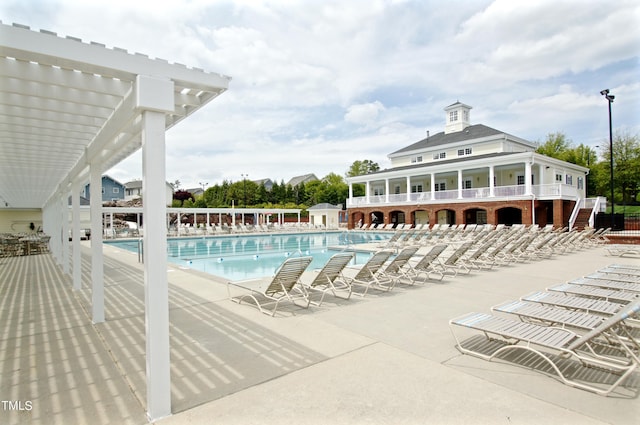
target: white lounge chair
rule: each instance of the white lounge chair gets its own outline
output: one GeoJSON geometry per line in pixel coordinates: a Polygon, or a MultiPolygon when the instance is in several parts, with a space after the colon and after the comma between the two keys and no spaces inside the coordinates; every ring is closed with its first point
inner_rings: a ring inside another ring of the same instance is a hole
{"type": "Polygon", "coordinates": [[[444,274],[439,270],[438,270],[433,266],[439,256],[448,246],[443,244],[432,247],[418,262],[414,264],[411,262],[408,263],[409,269],[407,274],[415,284],[416,279],[424,275],[424,280],[431,279],[431,274],[433,273],[439,275],[439,280],[443,280],[444,274]]]}
{"type": "MultiPolygon", "coordinates": [[[[627,319],[640,314],[640,300],[628,305],[594,329],[582,335],[568,329],[538,325],[484,313],[469,313],[449,322],[458,349],[464,354],[472,355],[489,361],[499,358],[503,359],[513,352],[525,351],[539,357],[543,363],[527,361],[527,366],[544,371],[544,365],[549,366],[565,384],[603,395],[608,395],[618,387],[640,364],[639,354],[620,337],[620,328],[627,319]],[[484,335],[488,342],[480,343],[474,338],[462,341],[454,329],[465,328],[484,335]],[[592,377],[594,373],[576,374],[575,370],[581,366],[604,370],[612,377],[605,380],[592,377]],[[615,342],[615,345],[608,345],[604,351],[600,346],[603,339],[615,342]],[[568,367],[565,363],[571,359],[577,361],[575,367],[568,367]],[[547,350],[551,351],[560,355],[549,354],[547,350]]],[[[522,357],[510,356],[516,361],[522,357]]]]}
{"type": "Polygon", "coordinates": [[[361,293],[354,292],[363,297],[367,294],[370,287],[373,286],[384,287],[390,284],[390,278],[385,277],[380,275],[380,271],[383,265],[393,253],[393,251],[383,250],[374,253],[364,265],[358,269],[354,275],[349,275],[350,268],[345,269],[342,280],[345,283],[351,286],[362,286],[366,289],[361,293]]]}
{"type": "Polygon", "coordinates": [[[289,258],[283,262],[271,279],[253,279],[238,281],[229,281],[227,285],[229,299],[240,304],[246,299],[253,300],[260,312],[273,316],[275,316],[280,301],[287,300],[294,304],[299,305],[297,301],[302,301],[302,307],[307,308],[310,302],[307,291],[302,285],[298,285],[300,278],[305,270],[312,261],[312,257],[299,257],[289,258]],[[243,289],[244,294],[232,296],[231,291],[231,286],[243,289]],[[265,309],[266,305],[274,305],[271,310],[265,309]]]}
{"type": "Polygon", "coordinates": [[[351,298],[352,290],[351,286],[345,283],[344,280],[340,280],[342,273],[345,268],[354,257],[354,253],[339,253],[332,256],[327,262],[322,269],[319,270],[314,278],[311,282],[306,282],[302,279],[302,284],[310,291],[317,291],[322,293],[321,300],[314,305],[321,305],[327,292],[331,292],[335,297],[347,299],[351,298]],[[346,291],[346,296],[338,295],[346,291]]]}

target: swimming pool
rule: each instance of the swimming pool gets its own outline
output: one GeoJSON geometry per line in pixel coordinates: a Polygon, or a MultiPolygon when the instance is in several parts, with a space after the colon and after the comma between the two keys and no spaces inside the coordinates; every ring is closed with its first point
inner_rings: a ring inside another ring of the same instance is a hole
{"type": "MultiPolygon", "coordinates": [[[[188,238],[168,238],[167,243],[167,260],[180,268],[198,270],[230,280],[240,280],[273,275],[275,271],[287,257],[312,255],[313,259],[309,269],[321,268],[332,255],[354,244],[385,241],[391,237],[391,233],[375,232],[310,232],[303,233],[256,235],[252,236],[240,235],[188,238]]],[[[133,252],[138,252],[138,240],[119,240],[114,241],[104,241],[104,243],[133,252]]],[[[370,253],[357,251],[353,264],[362,264],[368,260],[370,253]]]]}

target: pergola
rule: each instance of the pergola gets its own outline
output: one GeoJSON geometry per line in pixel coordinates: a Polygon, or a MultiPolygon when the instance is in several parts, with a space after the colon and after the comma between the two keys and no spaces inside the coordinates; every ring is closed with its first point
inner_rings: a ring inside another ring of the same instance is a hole
{"type": "Polygon", "coordinates": [[[49,31],[36,32],[22,25],[8,25],[0,23],[0,200],[5,208],[43,210],[43,231],[51,236],[51,252],[67,274],[72,274],[74,289],[81,288],[80,223],[80,191],[88,181],[91,186],[91,255],[92,319],[95,324],[105,321],[103,280],[101,174],[141,147],[145,227],[145,257],[144,266],[146,338],[147,414],[152,420],[171,415],[168,300],[166,255],[165,131],[215,98],[228,88],[230,77],[156,59],[95,43],[86,43],[71,37],[62,38],[49,31]],[[68,197],[72,198],[72,224],[73,244],[69,245],[66,236],[69,232],[68,197]]]}

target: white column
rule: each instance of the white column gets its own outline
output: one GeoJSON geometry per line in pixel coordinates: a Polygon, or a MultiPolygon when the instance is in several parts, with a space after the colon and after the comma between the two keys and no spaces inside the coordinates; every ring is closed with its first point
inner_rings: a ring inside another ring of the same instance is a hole
{"type": "Polygon", "coordinates": [[[144,242],[144,268],[146,341],[147,412],[151,420],[171,415],[170,372],[168,287],[166,247],[166,234],[164,222],[166,214],[166,203],[164,198],[165,172],[165,113],[146,111],[143,115],[142,153],[143,157],[143,213],[145,221],[144,242]]]}
{"type": "Polygon", "coordinates": [[[349,183],[348,188],[348,195],[349,199],[352,199],[353,197],[353,184],[351,183],[349,183]]]}
{"type": "Polygon", "coordinates": [[[365,195],[365,203],[368,204],[370,203],[370,182],[368,181],[366,182],[365,195]]]}
{"type": "Polygon", "coordinates": [[[166,206],[165,113],[174,109],[174,81],[144,76],[138,76],[136,82],[138,107],[142,109],[142,153],[143,177],[144,252],[145,321],[146,339],[147,416],[152,421],[171,415],[170,360],[169,329],[169,314],[166,237],[165,219],[166,215],[166,206]]]}
{"type": "Polygon", "coordinates": [[[462,195],[463,183],[462,178],[463,178],[461,169],[459,169],[458,172],[458,178],[457,176],[458,184],[458,199],[462,199],[462,195]]]}
{"type": "Polygon", "coordinates": [[[431,200],[435,200],[435,175],[434,173],[430,173],[430,195],[431,200]]]}
{"type": "Polygon", "coordinates": [[[79,183],[74,183],[72,186],[72,215],[73,219],[72,230],[72,241],[73,263],[72,267],[73,285],[73,289],[77,290],[81,289],[81,255],[80,232],[80,193],[81,187],[79,183]]]}
{"type": "Polygon", "coordinates": [[[526,161],[528,162],[525,162],[525,195],[531,195],[532,193],[532,187],[531,183],[532,175],[532,164],[530,161],[526,161]]]}
{"type": "Polygon", "coordinates": [[[385,203],[389,203],[389,180],[387,177],[385,180],[385,203]]]}
{"type": "Polygon", "coordinates": [[[489,196],[494,198],[495,194],[495,187],[494,183],[495,177],[495,173],[494,166],[492,165],[490,166],[489,167],[489,196]]]}
{"type": "Polygon", "coordinates": [[[52,202],[52,207],[53,221],[52,232],[50,242],[52,252],[57,264],[60,265],[62,264],[62,247],[60,239],[61,239],[61,219],[60,204],[59,199],[55,198],[52,202]]]}
{"type": "Polygon", "coordinates": [[[411,201],[411,185],[410,176],[407,176],[406,179],[406,188],[407,186],[406,193],[406,201],[409,202],[411,201]]]}
{"type": "Polygon", "coordinates": [[[63,272],[68,275],[70,274],[69,264],[70,260],[69,251],[69,220],[68,197],[68,193],[63,193],[60,200],[61,216],[61,237],[62,257],[63,272]]]}
{"type": "Polygon", "coordinates": [[[101,167],[96,163],[90,165],[90,206],[91,228],[91,269],[92,291],[92,319],[93,323],[101,323],[105,321],[104,304],[104,288],[103,265],[103,242],[102,207],[102,182],[101,167]]]}

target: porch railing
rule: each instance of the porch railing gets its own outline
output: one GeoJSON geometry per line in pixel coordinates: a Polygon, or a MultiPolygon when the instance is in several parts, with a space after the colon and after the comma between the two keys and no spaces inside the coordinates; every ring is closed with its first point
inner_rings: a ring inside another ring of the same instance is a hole
{"type": "Polygon", "coordinates": [[[540,185],[531,185],[531,195],[526,195],[526,185],[498,186],[493,187],[493,197],[489,187],[485,187],[457,190],[459,189],[430,192],[422,192],[410,193],[408,197],[406,193],[383,195],[370,195],[368,198],[364,196],[360,197],[355,197],[347,199],[347,206],[351,208],[369,205],[379,205],[388,203],[396,205],[407,204],[417,204],[436,203],[444,201],[476,199],[508,198],[528,196],[534,195],[536,199],[575,199],[579,197],[579,193],[578,189],[572,186],[559,183],[558,184],[540,185]]]}

